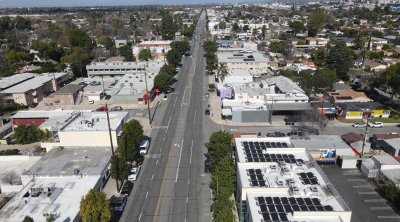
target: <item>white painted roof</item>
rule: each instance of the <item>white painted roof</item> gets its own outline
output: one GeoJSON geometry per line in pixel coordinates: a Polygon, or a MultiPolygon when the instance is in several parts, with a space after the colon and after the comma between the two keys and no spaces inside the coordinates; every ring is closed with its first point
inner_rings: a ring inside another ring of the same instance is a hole
{"type": "MultiPolygon", "coordinates": [[[[84,112],[79,114],[73,119],[60,129],[60,131],[66,132],[66,131],[70,132],[77,131],[108,131],[107,116],[106,112],[84,112]]],[[[118,112],[109,112],[110,127],[112,131],[115,131],[129,114],[128,112],[120,111],[118,112]]]]}
{"type": "MultiPolygon", "coordinates": [[[[37,75],[37,76],[26,81],[11,87],[1,92],[4,93],[22,93],[39,88],[41,86],[45,83],[49,81],[53,80],[53,73],[45,73],[37,75]]],[[[54,73],[56,79],[64,75],[66,75],[66,73],[54,73]]]]}

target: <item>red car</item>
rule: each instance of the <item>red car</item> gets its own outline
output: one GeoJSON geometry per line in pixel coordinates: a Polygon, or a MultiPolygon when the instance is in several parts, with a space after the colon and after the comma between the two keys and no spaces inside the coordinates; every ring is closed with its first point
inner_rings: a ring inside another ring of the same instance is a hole
{"type": "Polygon", "coordinates": [[[95,110],[99,111],[106,111],[106,107],[101,107],[95,110]]]}

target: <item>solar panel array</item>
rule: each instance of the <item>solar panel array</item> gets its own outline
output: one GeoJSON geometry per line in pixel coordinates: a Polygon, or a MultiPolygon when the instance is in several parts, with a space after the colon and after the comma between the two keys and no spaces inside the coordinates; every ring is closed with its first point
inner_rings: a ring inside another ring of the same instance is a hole
{"type": "Polygon", "coordinates": [[[311,172],[306,172],[308,173],[299,173],[297,174],[301,177],[299,177],[302,181],[302,183],[306,185],[311,185],[309,184],[314,185],[319,184],[317,177],[311,172]]]}
{"type": "Polygon", "coordinates": [[[263,175],[260,169],[247,169],[247,175],[250,177],[249,182],[250,180],[250,185],[253,187],[257,186],[262,187],[267,187],[267,186],[263,177],[263,175]]]}
{"type": "Polygon", "coordinates": [[[287,213],[290,213],[296,211],[333,211],[333,208],[329,205],[323,206],[320,202],[318,198],[311,198],[277,197],[255,197],[257,204],[260,208],[259,213],[263,215],[263,220],[267,222],[276,221],[280,221],[284,222],[289,221],[287,217],[287,213]]]}

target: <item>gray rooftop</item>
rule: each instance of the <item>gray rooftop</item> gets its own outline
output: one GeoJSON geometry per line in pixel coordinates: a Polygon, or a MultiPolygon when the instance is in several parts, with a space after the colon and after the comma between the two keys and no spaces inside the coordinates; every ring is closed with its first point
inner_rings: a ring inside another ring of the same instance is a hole
{"type": "Polygon", "coordinates": [[[349,90],[353,89],[348,85],[343,83],[334,83],[334,90],[335,92],[339,92],[345,90],[349,90]]]}
{"type": "Polygon", "coordinates": [[[377,160],[377,161],[383,165],[400,165],[400,162],[393,157],[392,156],[380,155],[373,155],[373,158],[377,160]]]}
{"type": "MultiPolygon", "coordinates": [[[[64,126],[59,131],[67,131],[71,132],[82,131],[108,131],[107,116],[106,112],[82,112],[77,115],[64,126]]],[[[117,112],[109,112],[109,117],[110,127],[112,131],[115,131],[125,120],[129,113],[122,111],[117,112]]]]}
{"type": "Polygon", "coordinates": [[[269,62],[269,59],[265,57],[264,56],[263,54],[254,52],[256,53],[231,53],[221,53],[217,54],[218,60],[219,63],[223,63],[221,62],[228,63],[265,63],[269,62]]]}
{"type": "Polygon", "coordinates": [[[350,147],[342,140],[340,136],[336,135],[309,135],[310,140],[292,140],[292,143],[297,147],[303,147],[307,149],[307,151],[312,152],[321,152],[318,150],[323,149],[335,149],[337,155],[354,155],[354,153],[350,147]]]}
{"type": "Polygon", "coordinates": [[[9,88],[1,92],[4,93],[22,93],[39,88],[41,86],[45,83],[49,81],[53,80],[54,76],[55,76],[56,79],[64,75],[66,75],[66,73],[54,73],[53,77],[53,73],[42,73],[44,74],[40,74],[35,77],[16,85],[9,88]]]}
{"type": "Polygon", "coordinates": [[[38,74],[28,73],[23,73],[21,74],[17,74],[12,76],[0,78],[0,90],[4,89],[19,83],[34,77],[38,74]]]}
{"type": "Polygon", "coordinates": [[[282,76],[279,76],[275,77],[263,80],[261,81],[264,85],[265,83],[269,86],[271,85],[275,85],[284,93],[305,93],[303,89],[299,88],[301,87],[295,83],[290,79],[286,77],[282,76]]]}
{"type": "Polygon", "coordinates": [[[64,147],[61,151],[56,148],[51,150],[43,157],[32,166],[29,170],[29,172],[39,176],[67,176],[74,175],[74,170],[78,169],[80,174],[84,176],[88,175],[93,176],[99,176],[107,165],[110,160],[111,154],[111,149],[108,147],[64,147]]]}
{"type": "MultiPolygon", "coordinates": [[[[143,90],[147,89],[146,88],[145,74],[125,74],[118,82],[114,87],[115,88],[120,88],[119,92],[115,95],[128,95],[141,94],[143,90]]],[[[147,74],[147,86],[150,92],[154,85],[154,79],[156,75],[156,73],[150,73],[152,74],[147,74]]]]}
{"type": "Polygon", "coordinates": [[[68,85],[60,89],[53,94],[72,94],[82,89],[82,86],[78,85],[71,84],[69,85],[68,85]]]}

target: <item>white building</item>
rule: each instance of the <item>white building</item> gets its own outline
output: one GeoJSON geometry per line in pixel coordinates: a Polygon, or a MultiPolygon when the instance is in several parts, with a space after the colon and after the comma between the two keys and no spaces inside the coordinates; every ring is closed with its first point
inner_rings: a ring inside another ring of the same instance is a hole
{"type": "Polygon", "coordinates": [[[217,53],[218,63],[225,63],[229,70],[249,70],[252,75],[259,75],[267,73],[269,59],[264,56],[263,54],[259,53],[248,53],[244,54],[240,53],[236,54],[224,53],[219,53],[218,55],[217,53]]]}
{"type": "Polygon", "coordinates": [[[236,200],[239,206],[238,211],[241,212],[240,221],[319,221],[350,222],[352,212],[339,194],[333,191],[335,189],[329,180],[305,148],[296,148],[289,138],[261,138],[254,135],[247,135],[235,139],[234,145],[236,149],[237,185],[236,200]]]}

